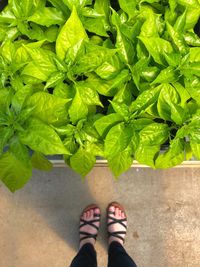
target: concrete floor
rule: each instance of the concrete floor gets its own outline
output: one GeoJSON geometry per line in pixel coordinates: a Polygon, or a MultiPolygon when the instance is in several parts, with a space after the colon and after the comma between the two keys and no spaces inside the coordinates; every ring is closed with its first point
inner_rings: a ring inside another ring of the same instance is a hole
{"type": "Polygon", "coordinates": [[[99,204],[103,212],[102,225],[96,247],[98,254],[98,267],[105,267],[107,263],[107,250],[105,224],[105,208],[110,201],[116,200],[122,203],[126,208],[129,220],[129,226],[126,244],[127,250],[139,267],[200,267],[200,168],[191,169],[183,168],[176,168],[164,171],[159,170],[155,171],[147,168],[133,168],[123,175],[118,182],[114,181],[110,172],[106,167],[95,167],[84,182],[71,170],[67,168],[56,168],[50,173],[35,171],[32,180],[22,189],[12,195],[1,183],[0,190],[0,267],[67,267],[76,253],[78,244],[78,236],[77,231],[79,214],[86,205],[94,202],[99,204]]]}

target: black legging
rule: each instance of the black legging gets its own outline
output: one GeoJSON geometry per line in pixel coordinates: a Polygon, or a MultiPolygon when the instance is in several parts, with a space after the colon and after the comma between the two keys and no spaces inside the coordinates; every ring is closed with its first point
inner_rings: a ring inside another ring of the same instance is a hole
{"type": "MultiPolygon", "coordinates": [[[[108,252],[108,267],[137,267],[133,260],[131,258],[126,252],[123,246],[119,243],[115,241],[114,241],[110,244],[108,252]]],[[[88,243],[81,248],[76,256],[73,260],[70,266],[71,267],[97,267],[96,251],[95,250],[93,245],[88,243]]]]}

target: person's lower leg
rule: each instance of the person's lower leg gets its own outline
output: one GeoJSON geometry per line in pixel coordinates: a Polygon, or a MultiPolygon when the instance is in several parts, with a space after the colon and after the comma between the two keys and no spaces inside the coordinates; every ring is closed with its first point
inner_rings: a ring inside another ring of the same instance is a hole
{"type": "Polygon", "coordinates": [[[132,258],[128,255],[123,245],[116,241],[114,241],[110,244],[108,254],[108,267],[137,267],[135,263],[132,258]]]}
{"type": "Polygon", "coordinates": [[[95,252],[94,246],[90,243],[85,243],[80,249],[78,253],[71,263],[70,267],[97,267],[96,250],[95,252]]]}

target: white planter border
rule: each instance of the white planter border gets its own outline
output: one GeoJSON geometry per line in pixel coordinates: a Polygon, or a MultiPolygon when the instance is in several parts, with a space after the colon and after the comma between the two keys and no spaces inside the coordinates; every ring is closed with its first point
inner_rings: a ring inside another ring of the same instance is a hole
{"type": "MultiPolygon", "coordinates": [[[[175,168],[186,168],[184,167],[194,168],[192,167],[200,168],[200,161],[196,160],[192,160],[188,161],[184,161],[179,165],[172,167],[175,168]]],[[[49,160],[52,162],[53,166],[54,167],[58,168],[59,167],[67,167],[67,166],[64,161],[65,160],[49,160]]],[[[97,159],[95,165],[93,166],[98,167],[108,167],[108,165],[107,160],[99,159],[97,159]]],[[[131,166],[133,168],[140,168],[138,167],[147,168],[152,168],[148,166],[143,164],[138,163],[136,160],[134,160],[131,166]]]]}

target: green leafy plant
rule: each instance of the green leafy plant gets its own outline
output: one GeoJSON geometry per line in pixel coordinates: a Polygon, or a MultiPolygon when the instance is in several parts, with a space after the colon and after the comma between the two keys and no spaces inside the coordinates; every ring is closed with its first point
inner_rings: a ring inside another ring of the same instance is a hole
{"type": "Polygon", "coordinates": [[[53,167],[46,155],[62,155],[66,163],[83,177],[93,168],[97,155],[106,159],[110,168],[116,177],[130,168],[133,159],[155,168],[170,168],[193,156],[200,160],[200,39],[197,33],[198,22],[200,15],[200,0],[164,0],[120,0],[116,1],[102,0],[10,0],[0,14],[0,179],[12,192],[24,186],[31,176],[32,169],[49,170],[53,167]]]}

